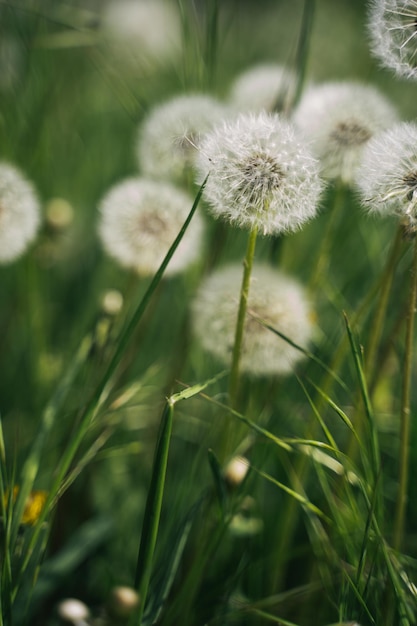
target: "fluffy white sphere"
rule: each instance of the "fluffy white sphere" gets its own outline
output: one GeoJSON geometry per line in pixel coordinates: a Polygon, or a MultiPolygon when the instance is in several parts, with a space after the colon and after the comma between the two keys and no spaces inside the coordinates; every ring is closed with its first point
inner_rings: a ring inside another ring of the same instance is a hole
{"type": "Polygon", "coordinates": [[[333,82],[312,87],[306,91],[293,116],[293,120],[309,142],[314,153],[320,159],[322,175],[329,179],[340,179],[346,183],[352,183],[364,146],[377,132],[384,130],[397,121],[396,113],[393,107],[381,93],[373,87],[357,83],[341,82],[333,82]]]}
{"type": "Polygon", "coordinates": [[[194,163],[201,137],[205,133],[228,114],[227,109],[213,97],[204,95],[187,95],[176,97],[160,105],[151,111],[140,126],[137,147],[137,156],[140,171],[143,175],[157,179],[166,179],[175,182],[182,182],[187,178],[194,163]]]}
{"type": "Polygon", "coordinates": [[[383,215],[396,215],[406,218],[410,224],[417,225],[417,125],[413,123],[400,123],[395,125],[390,129],[374,137],[368,144],[364,152],[361,164],[356,177],[356,183],[364,207],[371,213],[383,215]]]}
{"type": "MultiPolygon", "coordinates": [[[[179,232],[193,204],[193,198],[186,193],[169,184],[138,178],[132,178],[119,183],[106,194],[100,205],[99,235],[106,252],[124,267],[133,269],[142,275],[149,275],[156,272],[179,232]]],[[[203,220],[197,212],[193,218],[190,225],[167,268],[165,274],[171,275],[182,271],[199,258],[203,247],[203,220]]]]}
{"type": "MultiPolygon", "coordinates": [[[[260,265],[253,268],[249,294],[240,365],[242,371],[255,376],[276,374],[283,375],[291,373],[298,362],[303,359],[303,353],[265,327],[256,320],[256,315],[297,344],[305,348],[313,335],[313,319],[309,302],[304,289],[296,280],[269,267],[260,265]]],[[[192,306],[192,322],[195,335],[204,349],[226,364],[231,362],[238,310],[242,268],[237,264],[232,264],[216,271],[201,284],[192,306]]]]}
{"type": "Polygon", "coordinates": [[[40,208],[36,193],[32,184],[26,180],[19,170],[6,163],[0,163],[0,263],[7,263],[16,259],[23,254],[36,235],[40,224],[40,208]]]}
{"type": "Polygon", "coordinates": [[[90,613],[89,609],[84,603],[77,599],[69,598],[60,602],[57,608],[57,610],[59,617],[66,621],[71,622],[83,622],[89,617],[90,613]]]}
{"type": "Polygon", "coordinates": [[[256,114],[242,114],[232,121],[225,121],[205,136],[200,146],[197,168],[200,183],[209,174],[204,196],[213,215],[240,227],[251,229],[256,226],[264,235],[296,230],[316,215],[322,184],[318,175],[319,165],[298,136],[292,124],[275,114],[263,113],[256,114]]]}
{"type": "Polygon", "coordinates": [[[370,6],[368,31],[370,35],[372,50],[383,66],[391,69],[400,76],[417,79],[417,31],[416,27],[417,17],[417,0],[371,0],[370,6]]]}
{"type": "Polygon", "coordinates": [[[296,77],[295,73],[277,64],[261,64],[250,68],[242,73],[237,77],[232,85],[230,95],[230,104],[241,111],[246,111],[259,112],[263,110],[271,112],[282,110],[288,96],[294,92],[296,84],[296,77]]]}

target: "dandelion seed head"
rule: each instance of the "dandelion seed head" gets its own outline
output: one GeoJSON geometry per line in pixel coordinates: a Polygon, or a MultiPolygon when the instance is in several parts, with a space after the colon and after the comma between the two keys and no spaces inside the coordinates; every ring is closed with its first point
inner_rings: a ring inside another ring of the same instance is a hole
{"type": "MultiPolygon", "coordinates": [[[[242,371],[254,376],[271,375],[285,375],[291,373],[296,365],[303,357],[303,353],[262,325],[258,319],[267,323],[299,345],[305,348],[311,339],[314,329],[309,302],[303,287],[294,279],[266,266],[260,265],[253,268],[248,301],[240,365],[242,371]]],[[[238,309],[242,270],[239,264],[231,264],[218,270],[206,279],[199,288],[192,306],[192,322],[195,335],[205,350],[225,364],[231,363],[238,309]]]]}
{"type": "Polygon", "coordinates": [[[34,187],[21,173],[18,169],[6,163],[0,163],[0,263],[7,263],[16,259],[24,253],[37,234],[40,223],[40,207],[34,187]]]}
{"type": "Polygon", "coordinates": [[[230,93],[230,103],[238,110],[243,112],[246,111],[256,112],[265,111],[279,111],[283,109],[288,95],[295,91],[296,79],[296,75],[291,71],[277,64],[261,64],[250,68],[238,76],[232,85],[230,93]]]}
{"type": "MultiPolygon", "coordinates": [[[[170,184],[143,179],[138,177],[125,180],[114,187],[105,195],[100,205],[99,234],[104,248],[108,254],[124,267],[133,269],[142,275],[149,275],[156,272],[179,232],[193,204],[193,199],[186,193],[170,184]]],[[[165,274],[170,275],[183,271],[200,257],[203,247],[203,222],[200,214],[195,214],[191,223],[168,266],[165,274]]]]}
{"type": "Polygon", "coordinates": [[[392,70],[399,76],[413,79],[417,79],[417,0],[372,0],[370,4],[368,28],[373,52],[383,66],[392,70]]]}
{"type": "Polygon", "coordinates": [[[318,163],[298,137],[292,125],[275,114],[263,113],[256,114],[242,114],[232,121],[224,121],[207,134],[201,143],[197,163],[198,179],[202,181],[210,173],[204,191],[204,196],[214,217],[220,218],[240,227],[251,229],[256,226],[265,235],[296,230],[316,215],[318,202],[323,185],[318,175],[318,163]]]}
{"type": "Polygon", "coordinates": [[[119,619],[126,619],[132,614],[139,604],[139,594],[132,588],[125,586],[117,586],[112,589],[110,595],[107,607],[108,612],[112,618],[119,619]]]}
{"type": "Polygon", "coordinates": [[[322,175],[328,179],[339,179],[348,184],[352,182],[365,145],[376,133],[387,128],[398,120],[394,108],[379,91],[372,87],[355,83],[335,82],[312,87],[308,89],[294,113],[293,120],[309,142],[314,153],[320,159],[322,175]]]}
{"type": "Polygon", "coordinates": [[[370,213],[383,215],[396,215],[403,218],[414,226],[417,222],[417,124],[404,122],[398,124],[374,137],[367,145],[356,178],[356,184],[363,205],[370,213]]]}
{"type": "Polygon", "coordinates": [[[139,129],[139,136],[137,146],[137,157],[140,170],[146,176],[157,179],[165,179],[175,182],[183,182],[189,174],[194,162],[202,135],[212,128],[212,126],[228,114],[227,108],[214,98],[204,95],[187,95],[175,97],[152,110],[139,129]]]}
{"type": "Polygon", "coordinates": [[[88,608],[84,603],[77,599],[71,598],[67,598],[59,603],[57,609],[58,614],[60,618],[66,621],[75,623],[78,622],[83,621],[89,618],[90,612],[88,608]]]}
{"type": "Polygon", "coordinates": [[[242,483],[246,476],[248,472],[249,468],[249,462],[247,458],[240,456],[234,456],[228,463],[225,468],[224,472],[224,476],[225,480],[229,487],[234,488],[238,486],[242,483]]]}

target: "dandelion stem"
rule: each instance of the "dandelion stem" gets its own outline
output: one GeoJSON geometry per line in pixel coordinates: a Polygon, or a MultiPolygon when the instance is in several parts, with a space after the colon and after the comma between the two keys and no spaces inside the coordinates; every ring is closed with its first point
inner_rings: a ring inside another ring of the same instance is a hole
{"type": "Polygon", "coordinates": [[[417,239],[415,239],[411,272],[411,278],[406,333],[405,354],[404,358],[400,423],[399,479],[399,485],[394,526],[394,539],[393,544],[396,549],[400,550],[403,542],[405,515],[407,499],[409,455],[410,449],[410,404],[414,325],[415,311],[417,292],[417,239]]]}
{"type": "Polygon", "coordinates": [[[229,387],[229,402],[232,407],[236,407],[239,379],[239,366],[244,330],[244,326],[246,314],[249,291],[250,281],[256,244],[257,232],[257,226],[254,226],[250,232],[244,264],[244,269],[241,287],[238,315],[236,327],[229,387]]]}
{"type": "Polygon", "coordinates": [[[376,305],[374,318],[371,326],[368,344],[365,354],[365,370],[368,380],[373,380],[376,362],[377,351],[381,337],[385,317],[395,269],[401,247],[403,230],[400,225],[396,234],[391,251],[382,275],[380,295],[376,305]]]}

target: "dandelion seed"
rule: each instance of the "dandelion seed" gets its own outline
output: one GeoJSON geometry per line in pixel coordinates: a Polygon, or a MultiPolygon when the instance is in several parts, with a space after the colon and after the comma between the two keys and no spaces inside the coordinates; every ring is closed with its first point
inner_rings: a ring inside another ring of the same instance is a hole
{"type": "Polygon", "coordinates": [[[152,178],[170,180],[174,182],[184,182],[187,178],[194,163],[201,137],[205,133],[210,130],[212,126],[227,115],[227,109],[222,104],[211,97],[204,95],[188,95],[176,97],[154,109],[140,127],[137,148],[137,155],[140,170],[143,174],[152,178]]]}
{"type": "MultiPolygon", "coordinates": [[[[253,270],[248,300],[248,312],[246,317],[240,365],[241,371],[256,376],[277,374],[282,375],[291,373],[298,362],[302,360],[304,355],[298,350],[263,326],[256,318],[266,322],[298,345],[306,347],[311,339],[313,332],[313,325],[310,307],[303,287],[293,279],[271,268],[260,265],[253,270]]],[[[232,353],[238,309],[241,268],[238,264],[232,264],[219,270],[207,278],[200,287],[192,306],[192,322],[195,336],[200,342],[203,348],[225,364],[230,364],[232,353]]]]}
{"type": "MultiPolygon", "coordinates": [[[[193,199],[186,193],[169,184],[132,177],[117,185],[106,194],[100,205],[99,235],[106,252],[124,267],[133,269],[142,275],[149,275],[156,272],[179,232],[193,204],[193,199]]],[[[203,247],[203,221],[199,214],[196,214],[166,270],[166,275],[171,275],[182,271],[199,258],[203,247]]]]}
{"type": "Polygon", "coordinates": [[[348,184],[352,182],[365,145],[376,133],[386,129],[398,120],[393,107],[378,90],[372,87],[354,83],[335,82],[312,87],[306,92],[294,114],[293,120],[309,142],[314,153],[320,159],[322,175],[329,179],[339,179],[348,184]]]}
{"type": "Polygon", "coordinates": [[[383,215],[396,215],[403,218],[404,223],[414,229],[417,225],[417,125],[413,123],[399,123],[388,130],[374,137],[366,147],[356,179],[356,183],[363,205],[370,213],[383,215]]]}
{"type": "Polygon", "coordinates": [[[40,209],[36,193],[32,184],[23,177],[19,170],[6,163],[0,163],[0,263],[7,263],[16,259],[23,254],[36,235],[40,224],[40,209]]]}
{"type": "Polygon", "coordinates": [[[417,79],[417,0],[372,0],[370,5],[368,30],[370,35],[372,50],[383,66],[393,70],[397,75],[413,79],[417,79]]]}
{"type": "Polygon", "coordinates": [[[200,152],[197,162],[198,176],[201,181],[210,173],[204,192],[204,196],[213,215],[240,227],[251,229],[257,226],[264,235],[296,230],[316,215],[318,202],[322,187],[318,174],[318,163],[298,137],[292,125],[275,114],[264,113],[257,114],[240,114],[235,121],[225,121],[207,134],[200,146],[200,152]]]}
{"type": "Polygon", "coordinates": [[[288,97],[295,91],[296,83],[296,77],[294,73],[279,65],[273,64],[262,64],[249,69],[238,76],[232,86],[230,94],[230,103],[240,111],[248,111],[255,112],[266,111],[270,112],[282,110],[288,97]]]}

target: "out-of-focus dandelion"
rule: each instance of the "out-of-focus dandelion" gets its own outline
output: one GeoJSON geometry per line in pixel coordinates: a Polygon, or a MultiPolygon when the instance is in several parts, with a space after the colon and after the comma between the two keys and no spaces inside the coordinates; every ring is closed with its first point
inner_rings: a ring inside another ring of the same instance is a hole
{"type": "Polygon", "coordinates": [[[228,462],[225,468],[224,473],[224,478],[228,487],[235,488],[241,484],[245,478],[248,472],[249,468],[249,461],[244,457],[239,456],[235,456],[228,462]]]}
{"type": "Polygon", "coordinates": [[[117,586],[112,589],[107,604],[107,611],[112,619],[127,619],[139,605],[139,596],[137,592],[130,587],[124,586],[117,586]]]}
{"type": "Polygon", "coordinates": [[[339,179],[348,184],[352,182],[366,143],[377,133],[387,128],[398,120],[394,108],[380,92],[373,87],[357,83],[335,82],[312,87],[308,89],[294,113],[293,120],[309,142],[314,153],[320,161],[322,174],[327,179],[339,179]]]}
{"type": "Polygon", "coordinates": [[[181,26],[178,12],[174,9],[173,5],[161,0],[114,0],[106,4],[102,15],[101,24],[102,32],[112,46],[113,51],[127,61],[136,62],[140,61],[142,65],[152,65],[155,61],[160,63],[169,61],[178,56],[181,49],[181,26]]]}
{"type": "Polygon", "coordinates": [[[296,230],[316,215],[322,184],[318,175],[318,163],[297,135],[293,125],[274,114],[262,113],[256,114],[241,114],[233,121],[224,121],[205,137],[201,144],[197,164],[199,175],[201,181],[210,173],[203,193],[213,215],[240,227],[250,229],[257,228],[265,235],[296,230]]]}
{"type": "Polygon", "coordinates": [[[211,96],[203,95],[186,95],[176,97],[160,105],[151,111],[140,127],[137,148],[137,154],[139,166],[141,173],[152,178],[170,180],[176,182],[184,182],[190,174],[202,135],[211,129],[213,125],[226,116],[227,108],[211,96]]]}
{"type": "MultiPolygon", "coordinates": [[[[240,365],[241,370],[254,376],[279,374],[283,375],[291,373],[296,365],[304,357],[303,353],[262,325],[256,318],[264,321],[298,345],[305,348],[311,340],[314,328],[310,305],[303,287],[293,279],[271,268],[261,265],[253,269],[247,306],[240,365]]],[[[233,264],[220,269],[207,278],[199,288],[192,306],[192,322],[195,335],[204,349],[226,364],[230,364],[235,334],[236,321],[238,312],[241,265],[233,264]]]]}
{"type": "Polygon", "coordinates": [[[63,600],[58,604],[57,609],[58,616],[64,621],[74,624],[84,624],[89,617],[90,616],[90,612],[88,608],[84,603],[77,599],[72,598],[68,598],[63,600]]]}
{"type": "Polygon", "coordinates": [[[66,230],[72,223],[74,219],[74,210],[71,204],[63,198],[52,198],[47,203],[45,207],[45,220],[48,227],[55,232],[60,232],[66,230]]]}
{"type": "Polygon", "coordinates": [[[242,112],[247,111],[255,112],[266,111],[271,112],[275,111],[280,112],[285,106],[287,101],[295,91],[296,83],[296,77],[293,72],[277,64],[262,64],[250,68],[238,76],[232,85],[230,93],[230,104],[242,112]]]}
{"type": "Polygon", "coordinates": [[[36,235],[40,224],[40,208],[36,193],[32,184],[26,180],[19,170],[3,161],[0,165],[0,263],[7,263],[13,261],[23,254],[36,235]]]}
{"type": "Polygon", "coordinates": [[[405,226],[414,229],[417,225],[417,125],[413,123],[399,123],[388,130],[373,138],[366,147],[356,179],[357,186],[364,207],[371,213],[381,215],[396,215],[402,217],[405,226]]]}
{"type": "Polygon", "coordinates": [[[393,70],[399,76],[416,79],[417,75],[417,0],[371,0],[369,14],[369,31],[372,50],[383,66],[393,70]]]}
{"type": "Polygon", "coordinates": [[[123,305],[123,296],[121,292],[115,289],[109,289],[102,295],[101,302],[101,308],[103,313],[111,317],[118,315],[122,309],[123,305]]]}
{"type": "MultiPolygon", "coordinates": [[[[100,205],[99,235],[106,252],[124,267],[134,269],[139,275],[149,275],[156,272],[179,232],[193,204],[193,199],[186,193],[169,184],[138,178],[132,178],[119,183],[106,194],[100,205]]],[[[199,214],[196,214],[166,270],[166,275],[171,275],[182,271],[199,258],[203,250],[203,221],[199,214]]]]}

